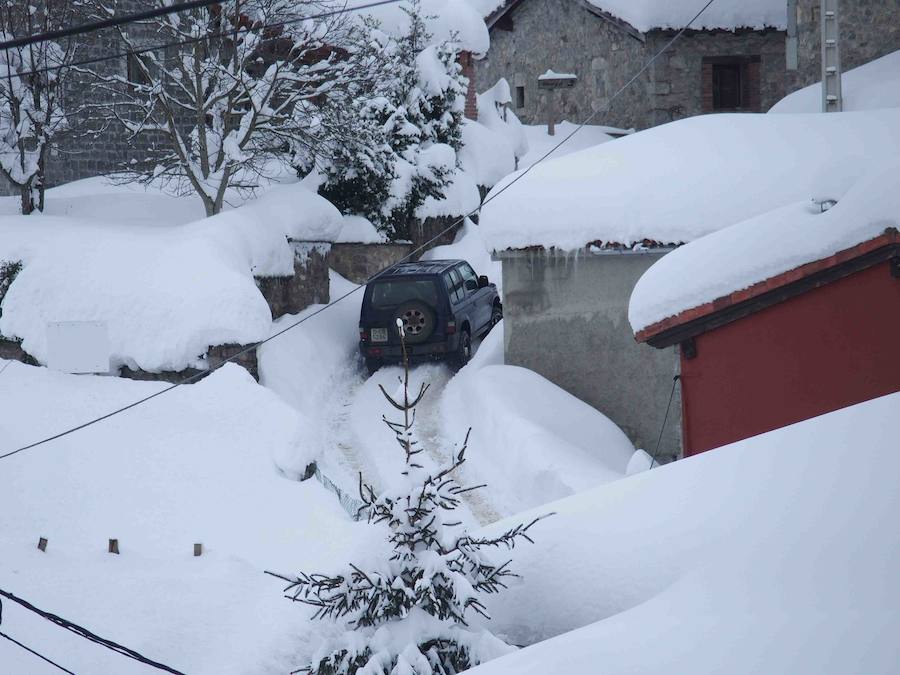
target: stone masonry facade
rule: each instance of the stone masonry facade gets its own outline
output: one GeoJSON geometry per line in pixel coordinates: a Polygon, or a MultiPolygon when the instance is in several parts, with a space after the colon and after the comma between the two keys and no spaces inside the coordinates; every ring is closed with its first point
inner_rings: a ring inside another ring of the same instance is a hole
{"type": "Polygon", "coordinates": [[[689,31],[618,98],[608,111],[610,99],[639,69],[675,35],[671,30],[653,30],[643,34],[624,23],[591,8],[578,0],[525,0],[514,5],[508,14],[491,26],[491,48],[486,58],[476,63],[477,88],[482,92],[504,76],[512,88],[514,111],[525,124],[546,123],[551,112],[557,121],[581,122],[597,111],[601,111],[593,123],[617,127],[642,129],[673,120],[713,111],[713,69],[717,63],[732,63],[740,67],[743,90],[741,105],[728,110],[743,112],[765,111],[785,94],[785,32],[777,30],[689,31]],[[573,73],[577,78],[573,87],[550,89],[539,86],[538,76],[550,69],[558,73],[573,73]]]}
{"type": "MultiPolygon", "coordinates": [[[[894,51],[900,50],[900,0],[841,0],[839,22],[841,58],[842,68],[845,72],[894,51]]],[[[796,0],[796,11],[798,47],[798,68],[788,72],[788,92],[821,81],[820,0],[796,0]]]]}

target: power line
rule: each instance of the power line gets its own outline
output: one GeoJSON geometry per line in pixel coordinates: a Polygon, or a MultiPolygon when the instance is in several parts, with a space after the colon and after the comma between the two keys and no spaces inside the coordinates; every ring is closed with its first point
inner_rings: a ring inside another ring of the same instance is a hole
{"type": "Polygon", "coordinates": [[[214,39],[231,37],[257,31],[270,30],[308,21],[327,18],[350,12],[358,12],[387,5],[397,4],[406,0],[378,0],[369,3],[348,8],[343,8],[271,23],[255,27],[244,27],[207,33],[201,36],[163,43],[157,43],[136,49],[117,52],[24,71],[8,74],[9,77],[23,78],[41,74],[124,58],[133,55],[139,55],[157,51],[199,43],[214,39]]]}
{"type": "Polygon", "coordinates": [[[76,675],[75,673],[62,666],[24,644],[18,641],[1,631],[0,632],[0,637],[4,638],[26,651],[27,651],[63,672],[69,675],[76,675]]]}
{"type": "Polygon", "coordinates": [[[155,9],[146,11],[78,25],[0,42],[0,49],[5,50],[27,46],[32,44],[54,40],[92,32],[129,23],[147,20],[185,11],[222,3],[222,0],[190,0],[182,3],[159,7],[155,9]]]}
{"type": "MultiPolygon", "coordinates": [[[[121,655],[146,665],[169,673],[173,675],[186,675],[181,672],[164,664],[154,661],[127,647],[97,635],[90,631],[57,615],[38,608],[27,601],[0,588],[0,596],[18,604],[48,621],[78,636],[121,655]]],[[[19,645],[46,660],[49,660],[23,645],[19,645]]],[[[53,664],[65,672],[74,674],[57,664],[53,664]]],[[[2,604],[0,604],[0,617],[2,617],[2,604]]]]}
{"type": "MultiPolygon", "coordinates": [[[[530,166],[515,176],[506,185],[494,192],[480,205],[455,221],[446,228],[399,260],[396,264],[407,261],[478,212],[486,205],[493,201],[527,175],[536,166],[548,157],[600,114],[608,111],[616,99],[663,55],[716,0],[708,0],[696,15],[642,66],[640,70],[612,95],[605,106],[595,111],[585,120],[530,166]]],[[[66,436],[110,418],[140,405],[183,385],[191,383],[212,372],[226,363],[230,362],[289,331],[297,327],[355,293],[366,285],[357,286],[320,308],[282,329],[265,339],[248,346],[224,360],[219,366],[202,370],[153,394],[74,427],[0,455],[1,460],[66,436]]],[[[394,265],[391,265],[380,270],[366,280],[367,284],[378,278],[394,265]]]]}

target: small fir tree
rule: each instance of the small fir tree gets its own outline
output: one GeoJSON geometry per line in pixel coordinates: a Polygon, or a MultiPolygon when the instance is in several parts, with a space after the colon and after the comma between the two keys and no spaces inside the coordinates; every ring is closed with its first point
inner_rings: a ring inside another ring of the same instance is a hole
{"type": "Polygon", "coordinates": [[[510,529],[497,536],[478,537],[467,534],[455,512],[461,506],[463,494],[484,486],[462,487],[454,477],[465,461],[466,442],[446,466],[430,472],[420,461],[424,451],[413,432],[417,407],[429,389],[426,383],[410,399],[408,362],[402,324],[398,321],[404,357],[403,398],[399,401],[380,388],[390,405],[402,414],[402,420],[383,419],[395,435],[405,459],[402,486],[379,495],[360,477],[361,510],[370,524],[386,526],[391,555],[374,566],[352,565],[338,574],[301,573],[295,576],[268,573],[287,582],[286,598],[315,607],[314,618],[333,621],[345,629],[342,636],[315,655],[310,664],[298,671],[321,675],[452,675],[514,650],[488,631],[472,629],[468,621],[472,613],[488,618],[483,597],[504,590],[508,579],[514,576],[508,561],[498,565],[484,554],[487,548],[511,549],[522,539],[531,542],[529,530],[539,519],[510,529]]]}

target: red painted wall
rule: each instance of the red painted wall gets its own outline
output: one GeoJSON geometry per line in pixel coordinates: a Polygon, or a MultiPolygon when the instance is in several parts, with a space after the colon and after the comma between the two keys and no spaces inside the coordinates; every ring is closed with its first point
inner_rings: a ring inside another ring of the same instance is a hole
{"type": "Polygon", "coordinates": [[[887,261],[695,337],[697,356],[691,359],[682,358],[683,423],[685,456],[697,453],[883,395],[900,391],[900,279],[892,278],[887,261]]]}

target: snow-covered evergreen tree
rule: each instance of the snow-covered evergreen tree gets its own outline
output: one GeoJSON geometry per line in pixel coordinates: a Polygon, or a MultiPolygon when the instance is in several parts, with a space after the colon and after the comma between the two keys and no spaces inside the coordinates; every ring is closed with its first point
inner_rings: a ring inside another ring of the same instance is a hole
{"type": "MultiPolygon", "coordinates": [[[[66,66],[74,55],[74,46],[64,46],[54,41],[46,41],[0,51],[0,173],[19,193],[21,198],[20,213],[29,214],[44,207],[45,174],[49,155],[56,137],[68,124],[63,104],[63,85],[70,71],[66,66]]],[[[0,0],[0,40],[5,41],[47,31],[67,25],[72,16],[68,1],[60,0],[46,3],[18,0],[0,0]]]]}
{"type": "Polygon", "coordinates": [[[404,344],[403,400],[397,400],[380,388],[390,405],[402,414],[402,420],[383,419],[395,434],[406,461],[399,486],[380,495],[360,477],[361,509],[371,525],[384,527],[391,553],[373,565],[350,565],[344,570],[333,574],[301,573],[295,576],[273,575],[289,583],[285,590],[289,598],[316,608],[315,618],[334,621],[346,630],[340,638],[324,647],[302,671],[320,675],[451,675],[514,650],[488,631],[472,629],[468,623],[471,613],[487,617],[483,596],[502,591],[513,574],[507,561],[499,565],[484,553],[487,548],[513,548],[519,540],[531,541],[528,530],[538,521],[516,526],[496,536],[474,536],[465,531],[456,511],[461,506],[463,494],[484,486],[462,487],[455,477],[465,461],[466,444],[441,468],[428,471],[421,460],[424,450],[414,435],[415,409],[429,390],[425,383],[410,400],[408,363],[404,344]]]}
{"type": "Polygon", "coordinates": [[[417,0],[404,9],[408,17],[408,29],[397,38],[388,38],[385,52],[388,76],[375,97],[365,103],[361,119],[369,123],[373,152],[347,153],[325,168],[325,180],[319,192],[345,213],[365,216],[392,239],[408,239],[416,211],[429,197],[441,198],[457,167],[456,151],[461,145],[461,128],[467,83],[458,60],[458,47],[451,40],[434,46],[417,0]]]}
{"type": "MultiPolygon", "coordinates": [[[[222,210],[228,191],[251,192],[261,181],[277,173],[293,159],[308,166],[346,144],[353,127],[348,104],[377,70],[378,64],[368,61],[369,53],[354,48],[361,36],[356,25],[334,9],[341,6],[330,0],[299,3],[292,0],[226,0],[219,4],[179,12],[141,24],[129,24],[119,29],[118,38],[127,50],[134,52],[125,73],[95,73],[99,102],[86,106],[92,118],[103,120],[100,130],[114,124],[125,130],[129,141],[139,141],[140,152],[123,167],[122,179],[160,184],[178,194],[197,193],[209,216],[222,210]],[[147,43],[184,43],[165,50],[141,51],[147,43]]],[[[116,0],[96,0],[98,15],[117,12],[116,0]]],[[[156,5],[167,6],[171,0],[153,0],[156,5]]]]}

